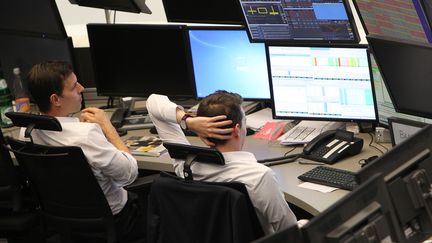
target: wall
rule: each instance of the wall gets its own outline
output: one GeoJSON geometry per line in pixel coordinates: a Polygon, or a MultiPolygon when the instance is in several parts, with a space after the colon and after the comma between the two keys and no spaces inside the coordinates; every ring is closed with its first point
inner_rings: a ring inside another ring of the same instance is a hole
{"type": "MultiPolygon", "coordinates": [[[[72,4],[67,0],[55,0],[68,35],[72,37],[75,47],[85,47],[89,45],[87,37],[86,24],[89,23],[106,23],[105,12],[103,9],[84,7],[72,4]]],[[[146,0],[147,5],[152,11],[152,15],[141,13],[139,14],[117,11],[116,16],[116,23],[166,23],[167,21],[163,7],[162,0],[146,0]]]]}

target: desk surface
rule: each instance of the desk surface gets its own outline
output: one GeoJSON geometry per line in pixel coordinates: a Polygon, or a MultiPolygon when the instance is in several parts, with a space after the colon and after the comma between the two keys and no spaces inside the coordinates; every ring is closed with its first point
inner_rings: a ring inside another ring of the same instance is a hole
{"type": "MultiPolygon", "coordinates": [[[[318,214],[346,195],[350,191],[339,189],[329,193],[324,193],[299,187],[298,185],[303,182],[296,178],[301,174],[315,167],[317,165],[307,165],[299,164],[298,161],[292,163],[273,166],[271,167],[274,171],[287,201],[305,210],[314,215],[318,214]]],[[[278,144],[269,144],[268,141],[256,139],[249,135],[245,142],[244,150],[254,153],[257,159],[263,159],[282,156],[285,152],[289,151],[292,147],[281,146],[278,144]]],[[[374,155],[381,155],[380,151],[368,146],[371,139],[368,134],[358,134],[357,136],[364,139],[364,144],[362,152],[355,156],[350,157],[331,166],[338,168],[354,171],[361,169],[359,162],[362,159],[366,159],[374,155]]],[[[140,169],[167,171],[173,172],[172,163],[168,153],[156,158],[143,156],[135,156],[138,161],[138,165],[140,169]]],[[[137,130],[133,131],[129,131],[125,138],[129,136],[149,135],[148,130],[137,130]]],[[[204,145],[197,137],[188,137],[189,141],[195,145],[204,145]]],[[[300,153],[302,148],[299,147],[290,153],[300,153]]]]}
{"type": "MultiPolygon", "coordinates": [[[[301,165],[297,161],[292,163],[273,166],[271,167],[275,173],[287,201],[305,210],[313,215],[317,215],[347,194],[349,191],[338,189],[329,193],[324,193],[299,187],[298,185],[303,182],[296,178],[303,173],[315,167],[316,165],[301,165]]],[[[254,153],[257,159],[264,159],[268,158],[279,157],[293,148],[279,145],[280,144],[269,144],[268,141],[256,139],[249,135],[245,140],[244,150],[254,153]]],[[[371,139],[368,134],[360,134],[355,135],[364,139],[363,151],[355,156],[350,157],[331,166],[338,168],[354,171],[360,170],[360,166],[358,162],[362,159],[366,159],[374,155],[382,155],[379,151],[374,148],[369,146],[371,139]]],[[[142,169],[173,172],[172,161],[167,153],[159,157],[136,156],[139,168],[142,169]]],[[[125,139],[130,136],[139,136],[150,135],[148,129],[136,130],[128,131],[127,135],[123,137],[125,139]]],[[[14,128],[2,129],[5,135],[18,136],[19,128],[15,127],[14,128]]],[[[188,137],[189,141],[195,145],[204,145],[198,137],[188,137]]],[[[290,153],[299,153],[302,149],[300,146],[290,153]]],[[[386,144],[385,147],[390,147],[390,144],[386,144]]]]}

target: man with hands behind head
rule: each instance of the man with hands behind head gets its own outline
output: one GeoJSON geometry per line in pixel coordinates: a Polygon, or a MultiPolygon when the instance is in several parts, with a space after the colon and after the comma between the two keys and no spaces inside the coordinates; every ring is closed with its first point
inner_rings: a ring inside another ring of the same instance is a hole
{"type": "MultiPolygon", "coordinates": [[[[87,108],[83,110],[79,119],[70,115],[80,111],[82,98],[81,94],[84,88],[78,81],[69,64],[61,61],[49,61],[34,65],[27,76],[29,90],[41,113],[45,115],[54,116],[58,119],[63,128],[61,132],[41,130],[36,129],[31,133],[35,143],[54,146],[77,146],[81,148],[108,202],[114,217],[118,239],[124,242],[141,238],[145,239],[146,221],[143,211],[137,202],[136,195],[127,192],[123,187],[133,182],[138,174],[137,162],[123,142],[103,110],[96,108],[87,108]]],[[[22,128],[20,138],[24,138],[22,128]]]]}
{"type": "MultiPolygon", "coordinates": [[[[218,91],[201,100],[197,113],[197,117],[191,117],[179,106],[170,101],[167,96],[152,94],[147,100],[147,109],[161,139],[166,142],[189,144],[180,126],[187,128],[197,133],[204,142],[222,152],[226,165],[219,165],[204,163],[192,163],[193,179],[214,182],[239,182],[245,184],[248,193],[264,232],[268,234],[282,230],[298,223],[296,218],[286,202],[272,170],[266,166],[258,163],[253,154],[242,150],[246,135],[246,120],[244,112],[241,106],[242,98],[237,94],[222,91],[218,91]]],[[[183,160],[174,160],[174,170],[178,176],[183,177],[183,160]]]]}

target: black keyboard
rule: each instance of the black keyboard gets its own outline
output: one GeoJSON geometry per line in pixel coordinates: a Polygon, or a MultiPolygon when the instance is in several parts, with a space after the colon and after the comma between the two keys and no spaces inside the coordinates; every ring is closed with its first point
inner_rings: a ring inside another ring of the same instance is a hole
{"type": "Polygon", "coordinates": [[[334,168],[327,166],[319,166],[297,177],[300,180],[324,185],[349,190],[353,190],[357,185],[355,178],[355,173],[350,171],[334,168]]]}

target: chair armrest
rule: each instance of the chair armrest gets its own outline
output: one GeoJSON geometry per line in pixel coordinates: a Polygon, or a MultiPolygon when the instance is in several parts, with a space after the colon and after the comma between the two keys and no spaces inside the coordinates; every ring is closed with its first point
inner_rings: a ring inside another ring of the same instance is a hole
{"type": "Polygon", "coordinates": [[[161,177],[160,176],[159,174],[156,174],[152,175],[140,177],[139,177],[132,183],[123,188],[129,191],[138,191],[144,189],[149,189],[155,178],[161,177]]]}

